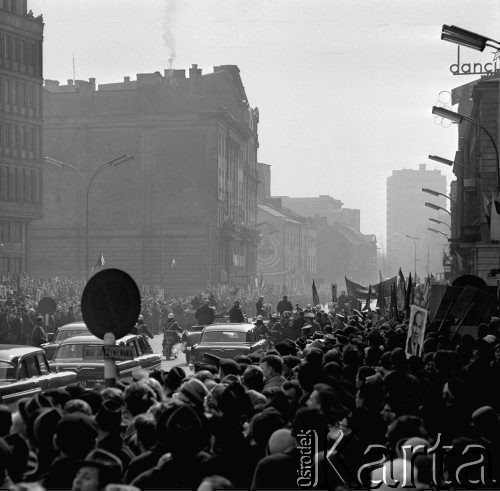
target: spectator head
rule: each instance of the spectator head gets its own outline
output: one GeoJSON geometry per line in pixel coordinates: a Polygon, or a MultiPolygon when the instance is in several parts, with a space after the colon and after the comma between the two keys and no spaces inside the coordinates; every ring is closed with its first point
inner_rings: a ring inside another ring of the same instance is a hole
{"type": "Polygon", "coordinates": [[[254,390],[247,390],[247,394],[250,400],[253,409],[253,413],[257,413],[261,411],[267,405],[268,401],[266,397],[262,394],[261,393],[254,390]]]}
{"type": "Polygon", "coordinates": [[[263,371],[261,367],[256,365],[249,365],[245,370],[243,374],[243,383],[245,387],[249,390],[254,390],[258,392],[262,391],[264,387],[264,378],[263,371]]]}
{"type": "Polygon", "coordinates": [[[301,394],[301,389],[298,380],[289,380],[291,381],[286,381],[283,385],[281,389],[285,395],[291,408],[297,407],[301,394]]]}
{"type": "Polygon", "coordinates": [[[90,451],[95,447],[98,433],[97,426],[90,416],[80,413],[73,413],[64,416],[57,424],[54,440],[55,446],[65,455],[72,458],[85,458],[90,451]]]}
{"type": "Polygon", "coordinates": [[[146,412],[151,406],[157,402],[155,393],[153,389],[143,381],[138,382],[134,382],[127,387],[124,393],[124,400],[125,406],[132,417],[133,417],[146,412]]]}
{"type": "Polygon", "coordinates": [[[291,430],[286,428],[281,428],[273,432],[268,441],[266,451],[267,455],[271,455],[284,452],[287,450],[296,446],[296,442],[291,430]]]}
{"type": "Polygon", "coordinates": [[[227,358],[222,358],[219,363],[219,375],[221,379],[228,375],[235,375],[240,376],[240,368],[238,364],[235,360],[227,358]]]}
{"type": "Polygon", "coordinates": [[[283,301],[287,301],[288,299],[287,295],[284,295],[283,297],[283,301]]]}
{"type": "Polygon", "coordinates": [[[298,373],[298,381],[303,392],[309,394],[313,392],[314,385],[320,381],[322,376],[322,371],[313,365],[309,363],[304,363],[299,366],[298,373]]]}
{"type": "Polygon", "coordinates": [[[120,482],[123,471],[123,466],[119,458],[106,450],[98,448],[90,452],[86,458],[79,463],[79,468],[73,481],[73,489],[79,491],[98,491],[104,489],[108,484],[120,482]]]}
{"type": "Polygon", "coordinates": [[[272,434],[277,430],[285,427],[285,422],[279,412],[272,408],[268,408],[253,417],[250,423],[249,432],[249,437],[253,439],[258,446],[265,447],[272,434]]]}
{"type": "Polygon", "coordinates": [[[338,404],[337,394],[336,394],[335,390],[328,385],[323,383],[319,383],[314,385],[314,389],[309,398],[307,402],[307,407],[320,410],[323,414],[327,414],[331,410],[335,408],[338,404]]]}
{"type": "Polygon", "coordinates": [[[182,382],[186,377],[184,370],[180,367],[174,367],[169,371],[167,372],[163,378],[164,385],[169,393],[173,392],[179,388],[182,382]]]}
{"type": "Polygon", "coordinates": [[[205,435],[200,418],[193,408],[186,406],[179,406],[172,411],[168,411],[159,418],[158,425],[164,425],[163,435],[162,436],[168,444],[169,449],[174,457],[183,456],[195,455],[205,446],[205,435]]]}
{"type": "Polygon", "coordinates": [[[11,411],[8,406],[4,405],[5,404],[0,404],[0,437],[4,438],[3,437],[9,434],[12,424],[12,415],[11,411]]]}
{"type": "Polygon", "coordinates": [[[282,374],[283,370],[283,362],[282,358],[276,355],[267,355],[262,358],[260,362],[260,366],[263,372],[264,380],[267,381],[273,378],[282,374]]]}
{"type": "Polygon", "coordinates": [[[199,411],[202,412],[204,402],[205,398],[208,394],[208,390],[202,382],[194,378],[191,378],[182,384],[179,390],[178,395],[179,399],[186,404],[199,411]]]}
{"type": "Polygon", "coordinates": [[[287,355],[282,357],[283,363],[283,371],[282,375],[286,378],[290,378],[290,377],[293,372],[294,368],[301,364],[300,358],[296,356],[291,355],[287,355]]]}
{"type": "Polygon", "coordinates": [[[406,415],[402,415],[394,420],[389,426],[387,430],[387,438],[391,449],[396,450],[401,440],[406,440],[409,438],[416,437],[427,438],[427,433],[423,426],[422,419],[416,416],[406,415]]]}
{"type": "Polygon", "coordinates": [[[371,366],[361,366],[358,370],[356,378],[356,387],[358,388],[366,382],[367,377],[369,377],[376,374],[375,369],[371,366]]]}
{"type": "Polygon", "coordinates": [[[328,427],[327,421],[325,415],[320,410],[313,408],[300,408],[297,412],[292,422],[292,436],[298,441],[301,433],[310,430],[316,431],[316,433],[319,437],[318,445],[321,447],[323,443],[321,436],[326,434],[328,427]]]}
{"type": "Polygon", "coordinates": [[[144,452],[150,449],[154,446],[157,441],[156,425],[156,421],[152,415],[147,414],[145,415],[139,415],[134,418],[133,422],[133,426],[136,431],[137,438],[140,448],[144,452]]]}
{"type": "Polygon", "coordinates": [[[95,419],[96,423],[101,430],[105,432],[115,433],[119,433],[121,425],[122,417],[122,404],[110,399],[103,402],[96,415],[95,419]]]}
{"type": "Polygon", "coordinates": [[[64,405],[63,412],[64,414],[68,414],[78,412],[92,416],[92,410],[90,406],[87,402],[80,399],[71,399],[64,405]]]}

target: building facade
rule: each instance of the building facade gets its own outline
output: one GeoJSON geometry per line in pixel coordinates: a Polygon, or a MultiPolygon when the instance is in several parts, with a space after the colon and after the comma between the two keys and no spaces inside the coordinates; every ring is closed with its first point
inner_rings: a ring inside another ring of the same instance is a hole
{"type": "MultiPolygon", "coordinates": [[[[215,66],[213,73],[205,74],[194,64],[187,78],[185,70],[165,70],[163,75],[158,72],[137,75],[137,81],[126,76],[122,82],[96,86],[95,79],[70,81],[66,86],[46,79],[44,94],[44,142],[46,155],[71,163],[89,180],[101,164],[124,154],[135,156],[135,161],[104,170],[96,178],[90,191],[90,255],[92,264],[103,251],[107,267],[117,267],[129,272],[140,285],[163,285],[169,294],[188,295],[218,284],[246,285],[255,279],[258,238],[256,226],[257,206],[257,188],[258,110],[250,108],[237,65],[215,66]]],[[[44,218],[33,231],[32,240],[37,246],[31,250],[39,275],[57,274],[73,277],[84,277],[85,237],[85,193],[78,175],[67,168],[58,168],[47,163],[44,168],[44,218]]]]}
{"type": "Polygon", "coordinates": [[[265,286],[272,286],[275,291],[302,292],[309,291],[313,279],[316,275],[316,229],[312,220],[298,215],[282,206],[279,198],[275,198],[263,203],[258,204],[257,218],[260,237],[257,265],[257,275],[262,278],[265,286]]]}
{"type": "Polygon", "coordinates": [[[281,197],[284,206],[303,216],[312,218],[317,217],[325,217],[330,225],[339,223],[353,228],[359,232],[360,230],[360,209],[353,209],[343,208],[343,202],[327,195],[321,195],[316,197],[291,197],[285,196],[281,197]]]}
{"type": "Polygon", "coordinates": [[[427,170],[425,164],[420,164],[418,170],[410,169],[393,170],[392,175],[387,178],[387,245],[385,253],[386,257],[384,273],[392,275],[401,267],[405,276],[411,271],[413,275],[416,269],[417,276],[424,278],[428,273],[436,275],[443,272],[443,249],[447,249],[447,240],[445,236],[439,233],[429,231],[428,228],[434,228],[441,231],[449,236],[450,217],[447,212],[433,209],[425,206],[426,201],[447,209],[448,204],[447,199],[443,196],[436,197],[421,191],[423,187],[447,195],[446,178],[439,170],[427,170]],[[447,225],[438,224],[429,220],[430,217],[447,225]],[[415,237],[415,241],[409,237],[415,237]]]}
{"type": "MultiPolygon", "coordinates": [[[[499,189],[498,177],[498,163],[494,146],[484,131],[477,126],[465,121],[458,125],[459,136],[457,150],[454,161],[456,205],[452,208],[452,238],[451,245],[453,257],[452,275],[473,274],[481,277],[490,285],[497,285],[498,276],[488,276],[491,269],[500,268],[500,255],[498,241],[491,240],[486,204],[499,189]]],[[[452,90],[452,103],[458,112],[475,120],[488,130],[499,147],[500,115],[499,106],[500,72],[495,73],[452,90]]]]}
{"type": "Polygon", "coordinates": [[[27,0],[2,0],[0,4],[0,274],[11,273],[33,272],[28,258],[31,245],[28,238],[33,221],[42,218],[42,99],[41,95],[43,71],[42,56],[43,30],[44,26],[42,16],[34,17],[32,13],[27,11],[27,0]]]}

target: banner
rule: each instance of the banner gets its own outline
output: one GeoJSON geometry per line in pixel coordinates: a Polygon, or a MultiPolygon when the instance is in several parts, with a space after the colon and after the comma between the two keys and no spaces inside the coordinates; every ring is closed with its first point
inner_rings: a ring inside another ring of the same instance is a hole
{"type": "MultiPolygon", "coordinates": [[[[352,297],[357,299],[366,301],[368,294],[368,288],[354,282],[345,277],[346,287],[347,294],[352,297]]],[[[372,286],[372,292],[379,292],[379,285],[383,285],[382,286],[383,297],[390,297],[391,293],[391,286],[397,282],[397,275],[372,286]]]]}
{"type": "Polygon", "coordinates": [[[415,305],[411,305],[411,311],[406,343],[406,352],[407,356],[421,356],[424,339],[428,313],[428,311],[415,305]]]}

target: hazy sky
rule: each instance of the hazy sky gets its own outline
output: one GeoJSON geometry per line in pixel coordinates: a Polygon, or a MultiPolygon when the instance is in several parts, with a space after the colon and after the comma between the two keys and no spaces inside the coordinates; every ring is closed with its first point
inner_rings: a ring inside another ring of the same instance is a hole
{"type": "MultiPolygon", "coordinates": [[[[456,61],[457,46],[440,40],[441,24],[452,24],[495,38],[500,37],[500,2],[496,0],[51,0],[28,0],[29,7],[37,14],[43,13],[45,22],[44,77],[64,81],[72,76],[72,57],[74,51],[77,79],[95,77],[98,83],[119,81],[126,75],[162,70],[168,66],[168,58],[175,52],[174,68],[186,68],[195,63],[206,72],[216,65],[235,64],[239,66],[250,104],[260,110],[259,161],[272,164],[272,192],[277,195],[306,196],[328,194],[343,201],[346,207],[361,208],[362,232],[385,237],[386,179],[394,168],[415,168],[421,163],[444,170],[449,182],[453,176],[449,169],[426,160],[429,153],[453,159],[457,144],[456,127],[444,128],[435,124],[431,112],[440,92],[471,81],[474,77],[451,76],[449,66],[456,61]]],[[[482,53],[462,48],[462,61],[483,62],[492,61],[492,50],[482,53]]]]}

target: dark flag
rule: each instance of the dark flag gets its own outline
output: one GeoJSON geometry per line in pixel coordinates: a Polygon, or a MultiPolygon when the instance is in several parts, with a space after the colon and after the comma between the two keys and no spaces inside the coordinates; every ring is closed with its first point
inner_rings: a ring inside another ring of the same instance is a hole
{"type": "Polygon", "coordinates": [[[398,310],[397,305],[397,287],[396,283],[394,283],[392,288],[391,289],[391,309],[393,317],[397,317],[398,310]]]}
{"type": "Polygon", "coordinates": [[[371,302],[372,290],[371,283],[369,286],[368,295],[366,300],[365,309],[369,311],[371,310],[370,304],[371,302]]]}
{"type": "Polygon", "coordinates": [[[381,309],[381,310],[386,308],[386,302],[383,284],[381,281],[378,285],[377,307],[377,308],[381,309]]]}
{"type": "Polygon", "coordinates": [[[402,308],[404,307],[406,296],[406,281],[402,272],[401,268],[399,268],[398,277],[397,295],[398,305],[402,308]]]}
{"type": "Polygon", "coordinates": [[[312,293],[313,305],[320,305],[319,295],[318,294],[315,283],[314,279],[313,278],[312,289],[312,293]]]}
{"type": "Polygon", "coordinates": [[[331,286],[331,292],[332,302],[336,302],[337,300],[337,284],[332,283],[331,286]]]}
{"type": "Polygon", "coordinates": [[[98,270],[102,268],[105,264],[105,260],[102,252],[101,252],[98,258],[96,263],[93,268],[91,273],[92,275],[98,270]]]}
{"type": "Polygon", "coordinates": [[[412,292],[412,278],[411,273],[410,271],[408,278],[408,283],[406,289],[406,293],[404,309],[407,313],[409,316],[411,300],[412,292]]]}

